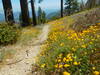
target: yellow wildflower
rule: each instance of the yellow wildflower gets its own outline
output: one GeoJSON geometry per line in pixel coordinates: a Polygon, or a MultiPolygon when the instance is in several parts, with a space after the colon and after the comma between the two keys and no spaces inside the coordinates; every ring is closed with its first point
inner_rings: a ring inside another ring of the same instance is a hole
{"type": "Polygon", "coordinates": [[[86,45],[82,45],[83,48],[86,48],[86,45]]]}
{"type": "Polygon", "coordinates": [[[83,41],[85,39],[80,39],[83,41]]]}
{"type": "Polygon", "coordinates": [[[65,64],[64,67],[69,67],[70,65],[69,64],[65,64]]]}
{"type": "Polygon", "coordinates": [[[93,74],[96,75],[100,75],[100,72],[98,71],[94,71],[93,74]]]}
{"type": "Polygon", "coordinates": [[[60,63],[59,68],[63,68],[63,65],[61,64],[60,63]]]}
{"type": "Polygon", "coordinates": [[[67,62],[65,61],[67,60],[64,56],[63,61],[63,62],[67,62]]]}
{"type": "Polygon", "coordinates": [[[61,54],[63,53],[59,54],[59,57],[62,57],[63,54],[61,54]]]}
{"type": "Polygon", "coordinates": [[[71,59],[70,57],[69,61],[73,61],[72,57],[71,59]]]}
{"type": "Polygon", "coordinates": [[[61,43],[60,46],[64,46],[64,43],[61,43]]]}
{"type": "Polygon", "coordinates": [[[79,62],[80,63],[77,62],[72,63],[75,65],[79,65],[81,63],[79,62]]]}
{"type": "Polygon", "coordinates": [[[43,64],[42,63],[41,68],[44,68],[46,65],[47,64],[43,64]]]}
{"type": "Polygon", "coordinates": [[[93,67],[91,68],[94,70],[97,68],[93,67]]]}
{"type": "Polygon", "coordinates": [[[58,64],[57,64],[53,66],[56,68],[58,68],[58,64]]]}
{"type": "Polygon", "coordinates": [[[70,75],[70,73],[65,71],[64,73],[63,71],[63,75],[70,75]]]}
{"type": "Polygon", "coordinates": [[[90,44],[93,44],[93,42],[90,42],[90,44]]]}
{"type": "Polygon", "coordinates": [[[67,56],[67,58],[69,58],[74,54],[71,53],[70,52],[67,56]]]}
{"type": "Polygon", "coordinates": [[[69,62],[69,59],[66,59],[66,62],[69,62]]]}
{"type": "Polygon", "coordinates": [[[59,62],[61,62],[61,59],[56,60],[59,62]]]}
{"type": "Polygon", "coordinates": [[[71,49],[74,51],[76,51],[76,49],[74,48],[71,49]]]}
{"type": "Polygon", "coordinates": [[[80,38],[76,39],[80,41],[81,39],[80,38]]]}

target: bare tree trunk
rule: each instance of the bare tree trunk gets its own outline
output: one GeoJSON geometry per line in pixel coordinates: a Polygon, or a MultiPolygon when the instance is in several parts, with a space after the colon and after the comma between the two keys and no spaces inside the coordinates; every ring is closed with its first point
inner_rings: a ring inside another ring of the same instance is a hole
{"type": "Polygon", "coordinates": [[[33,25],[37,25],[36,17],[35,10],[34,2],[35,1],[31,0],[31,2],[32,14],[33,25]]]}
{"type": "Polygon", "coordinates": [[[28,5],[27,0],[20,0],[21,12],[22,22],[22,26],[26,26],[30,24],[29,20],[29,16],[28,5]]]}
{"type": "Polygon", "coordinates": [[[84,8],[84,1],[82,0],[81,1],[80,9],[81,11],[84,10],[85,6],[84,8]]]}
{"type": "Polygon", "coordinates": [[[100,0],[96,0],[96,5],[99,6],[100,6],[100,0]]]}
{"type": "Polygon", "coordinates": [[[6,22],[14,23],[14,19],[12,7],[11,2],[11,0],[2,0],[3,6],[5,17],[6,22]]]}
{"type": "Polygon", "coordinates": [[[61,0],[61,17],[63,17],[63,0],[61,0]]]}
{"type": "Polygon", "coordinates": [[[91,8],[96,6],[96,0],[88,0],[86,4],[86,8],[91,8]]]}

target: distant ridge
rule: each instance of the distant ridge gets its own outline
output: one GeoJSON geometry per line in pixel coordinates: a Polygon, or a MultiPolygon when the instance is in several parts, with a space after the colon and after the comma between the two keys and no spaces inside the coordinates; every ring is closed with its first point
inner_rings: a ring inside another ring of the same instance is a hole
{"type": "MultiPolygon", "coordinates": [[[[48,10],[45,10],[47,18],[51,18],[52,16],[55,16],[56,14],[58,15],[57,12],[60,11],[58,9],[48,9],[48,10]],[[51,17],[50,16],[51,16],[51,17]]],[[[18,21],[19,20],[19,16],[21,12],[19,11],[18,12],[14,12],[14,19],[15,19],[15,21],[18,21]]],[[[5,21],[5,17],[3,13],[0,13],[0,22],[5,21]]],[[[32,17],[31,11],[29,13],[30,14],[30,19],[32,17]]],[[[36,11],[36,15],[37,15],[38,11],[36,11]]]]}
{"type": "Polygon", "coordinates": [[[4,14],[0,13],[0,22],[4,21],[5,19],[4,14]]]}

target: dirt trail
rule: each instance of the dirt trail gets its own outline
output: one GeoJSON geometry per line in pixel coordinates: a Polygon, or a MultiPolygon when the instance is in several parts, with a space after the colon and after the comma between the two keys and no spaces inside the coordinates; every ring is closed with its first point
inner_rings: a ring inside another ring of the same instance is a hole
{"type": "Polygon", "coordinates": [[[15,56],[17,57],[17,61],[13,62],[10,63],[6,65],[2,68],[0,70],[0,75],[27,75],[31,70],[32,64],[35,63],[35,57],[39,52],[41,44],[42,43],[47,39],[49,30],[49,25],[45,25],[43,28],[42,32],[39,36],[38,39],[34,41],[34,45],[32,46],[28,46],[24,48],[26,49],[21,51],[15,56]]]}

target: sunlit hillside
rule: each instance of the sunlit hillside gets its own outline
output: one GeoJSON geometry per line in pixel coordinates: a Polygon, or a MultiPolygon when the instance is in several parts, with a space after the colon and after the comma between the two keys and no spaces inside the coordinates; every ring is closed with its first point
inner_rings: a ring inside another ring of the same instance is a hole
{"type": "MultiPolygon", "coordinates": [[[[51,25],[50,33],[49,33],[48,39],[45,41],[45,44],[42,45],[41,49],[42,50],[41,53],[37,56],[37,58],[36,58],[38,64],[36,64],[38,67],[40,71],[39,72],[41,73],[44,72],[46,75],[50,74],[50,75],[83,75],[86,74],[92,75],[99,75],[99,71],[100,71],[100,49],[99,45],[100,45],[100,18],[99,18],[99,13],[100,11],[97,10],[100,9],[100,8],[90,10],[76,14],[75,14],[71,16],[69,16],[47,23],[51,25]],[[98,17],[93,20],[92,19],[88,19],[89,21],[93,21],[94,23],[91,24],[90,22],[87,23],[87,20],[83,20],[84,22],[81,21],[80,19],[83,19],[82,17],[84,17],[84,19],[87,19],[87,17],[83,15],[86,15],[91,17],[94,18],[94,16],[90,16],[91,13],[95,15],[98,15],[98,17]],[[81,23],[81,26],[80,26],[80,23],[81,23]],[[80,15],[79,17],[78,15],[80,15]],[[81,18],[80,16],[82,16],[81,18]],[[78,19],[76,20],[76,18],[78,19]],[[79,22],[79,24],[78,23],[79,22]]],[[[33,70],[34,70],[34,66],[33,66],[33,70]]]]}
{"type": "Polygon", "coordinates": [[[0,0],[0,75],[100,75],[100,0],[0,0]]]}

